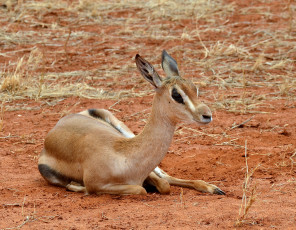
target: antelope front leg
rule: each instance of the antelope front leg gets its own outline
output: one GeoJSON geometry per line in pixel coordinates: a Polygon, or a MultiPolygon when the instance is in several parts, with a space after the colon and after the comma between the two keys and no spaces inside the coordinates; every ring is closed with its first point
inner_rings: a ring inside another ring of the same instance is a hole
{"type": "Polygon", "coordinates": [[[85,192],[83,193],[88,194],[84,185],[83,187],[81,184],[74,182],[69,183],[66,187],[69,191],[78,192],[85,192]]]}
{"type": "Polygon", "coordinates": [[[156,174],[161,178],[165,179],[171,185],[179,186],[183,187],[192,188],[198,191],[203,192],[207,192],[212,194],[225,195],[225,194],[221,189],[214,185],[213,185],[201,180],[185,180],[176,178],[169,175],[161,169],[158,167],[157,166],[154,170],[155,174],[156,174]]]}
{"type": "Polygon", "coordinates": [[[221,189],[214,185],[213,185],[201,180],[185,180],[172,177],[167,177],[169,178],[166,178],[169,183],[169,184],[178,186],[192,188],[198,191],[203,192],[207,192],[212,194],[225,195],[225,194],[221,189]]]}

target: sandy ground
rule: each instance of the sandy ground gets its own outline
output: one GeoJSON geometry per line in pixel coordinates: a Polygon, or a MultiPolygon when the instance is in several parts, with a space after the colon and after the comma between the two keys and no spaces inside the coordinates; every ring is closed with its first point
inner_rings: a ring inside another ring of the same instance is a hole
{"type": "Polygon", "coordinates": [[[21,79],[25,79],[26,74],[31,76],[20,92],[3,91],[1,95],[0,164],[0,229],[230,229],[234,228],[253,229],[294,229],[296,225],[295,171],[296,152],[295,61],[295,1],[240,1],[224,1],[230,7],[218,9],[209,16],[200,18],[197,23],[193,17],[179,18],[157,17],[155,8],[144,9],[133,5],[112,7],[94,12],[87,4],[76,12],[68,10],[76,4],[72,1],[69,8],[43,6],[45,10],[26,7],[10,0],[11,5],[1,2],[1,18],[2,34],[0,62],[3,73],[13,72],[20,57],[28,57],[37,46],[43,56],[36,68],[28,68],[22,72],[21,79]],[[213,110],[213,122],[205,126],[179,124],[168,154],[159,165],[172,176],[188,179],[201,179],[216,185],[226,192],[226,196],[205,194],[185,188],[172,187],[169,196],[151,192],[146,196],[85,195],[48,185],[38,172],[37,162],[46,134],[62,116],[89,108],[108,108],[137,134],[142,130],[149,115],[153,96],[153,91],[136,70],[133,58],[138,52],[159,68],[161,49],[167,49],[176,59],[184,76],[201,85],[201,97],[213,110]],[[28,91],[35,84],[34,77],[44,75],[48,87],[36,96],[28,91]],[[250,198],[254,199],[244,217],[244,186],[247,170],[250,176],[245,194],[248,202],[250,198]],[[104,89],[101,98],[96,97],[94,89],[104,89]],[[153,27],[162,28],[160,35],[150,31],[153,27]],[[46,90],[56,85],[60,86],[53,92],[46,94],[46,90]],[[76,84],[81,84],[90,88],[69,88],[76,84]],[[235,225],[239,218],[240,226],[235,225]],[[147,11],[151,14],[148,21],[147,11]],[[200,35],[194,34],[200,29],[200,35]],[[101,18],[96,22],[94,17],[101,18]]]}

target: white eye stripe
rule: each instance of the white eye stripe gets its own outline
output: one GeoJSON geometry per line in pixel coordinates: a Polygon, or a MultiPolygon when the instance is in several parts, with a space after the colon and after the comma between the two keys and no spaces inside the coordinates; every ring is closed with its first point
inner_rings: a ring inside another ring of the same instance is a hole
{"type": "Polygon", "coordinates": [[[187,97],[187,100],[185,100],[185,104],[186,102],[189,108],[192,112],[195,112],[196,108],[195,110],[195,107],[190,99],[187,97]]]}
{"type": "Polygon", "coordinates": [[[181,95],[185,103],[189,108],[191,111],[191,112],[195,112],[195,110],[196,110],[194,105],[190,99],[181,88],[177,85],[175,87],[180,95],[181,95]]]}

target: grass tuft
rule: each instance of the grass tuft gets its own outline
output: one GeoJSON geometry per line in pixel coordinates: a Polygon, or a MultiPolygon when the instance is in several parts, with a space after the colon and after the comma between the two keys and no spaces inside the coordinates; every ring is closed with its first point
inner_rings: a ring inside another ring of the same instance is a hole
{"type": "Polygon", "coordinates": [[[243,191],[242,202],[241,206],[239,210],[239,214],[235,224],[236,227],[240,227],[244,225],[247,221],[247,216],[251,208],[257,199],[256,186],[250,187],[250,181],[252,176],[257,169],[260,165],[259,163],[250,173],[249,171],[247,157],[247,141],[245,141],[245,153],[246,171],[245,180],[243,184],[243,191]]]}

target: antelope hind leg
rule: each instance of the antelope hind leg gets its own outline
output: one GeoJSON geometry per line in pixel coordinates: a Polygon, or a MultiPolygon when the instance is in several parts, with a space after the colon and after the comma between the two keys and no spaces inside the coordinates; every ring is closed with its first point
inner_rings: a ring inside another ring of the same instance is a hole
{"type": "Polygon", "coordinates": [[[109,185],[103,189],[99,189],[95,191],[94,192],[99,195],[100,194],[106,194],[125,195],[147,195],[147,193],[144,187],[137,185],[109,185]]]}
{"type": "MultiPolygon", "coordinates": [[[[95,191],[96,194],[109,194],[128,195],[133,194],[146,195],[147,193],[145,189],[141,186],[137,185],[110,185],[110,186],[103,190],[95,191]]],[[[75,192],[83,192],[87,195],[89,194],[85,186],[83,186],[80,184],[75,182],[71,182],[65,187],[69,190],[75,192]]]]}
{"type": "Polygon", "coordinates": [[[161,178],[153,172],[151,172],[145,181],[145,183],[149,184],[153,186],[158,190],[160,194],[169,194],[170,192],[170,185],[166,179],[161,178]]]}
{"type": "Polygon", "coordinates": [[[180,186],[183,187],[192,188],[198,191],[203,192],[207,192],[212,194],[225,195],[225,194],[221,189],[214,185],[213,185],[201,180],[185,180],[176,178],[171,176],[166,173],[161,169],[158,167],[157,166],[154,170],[155,174],[161,178],[165,179],[170,185],[180,186]]]}

